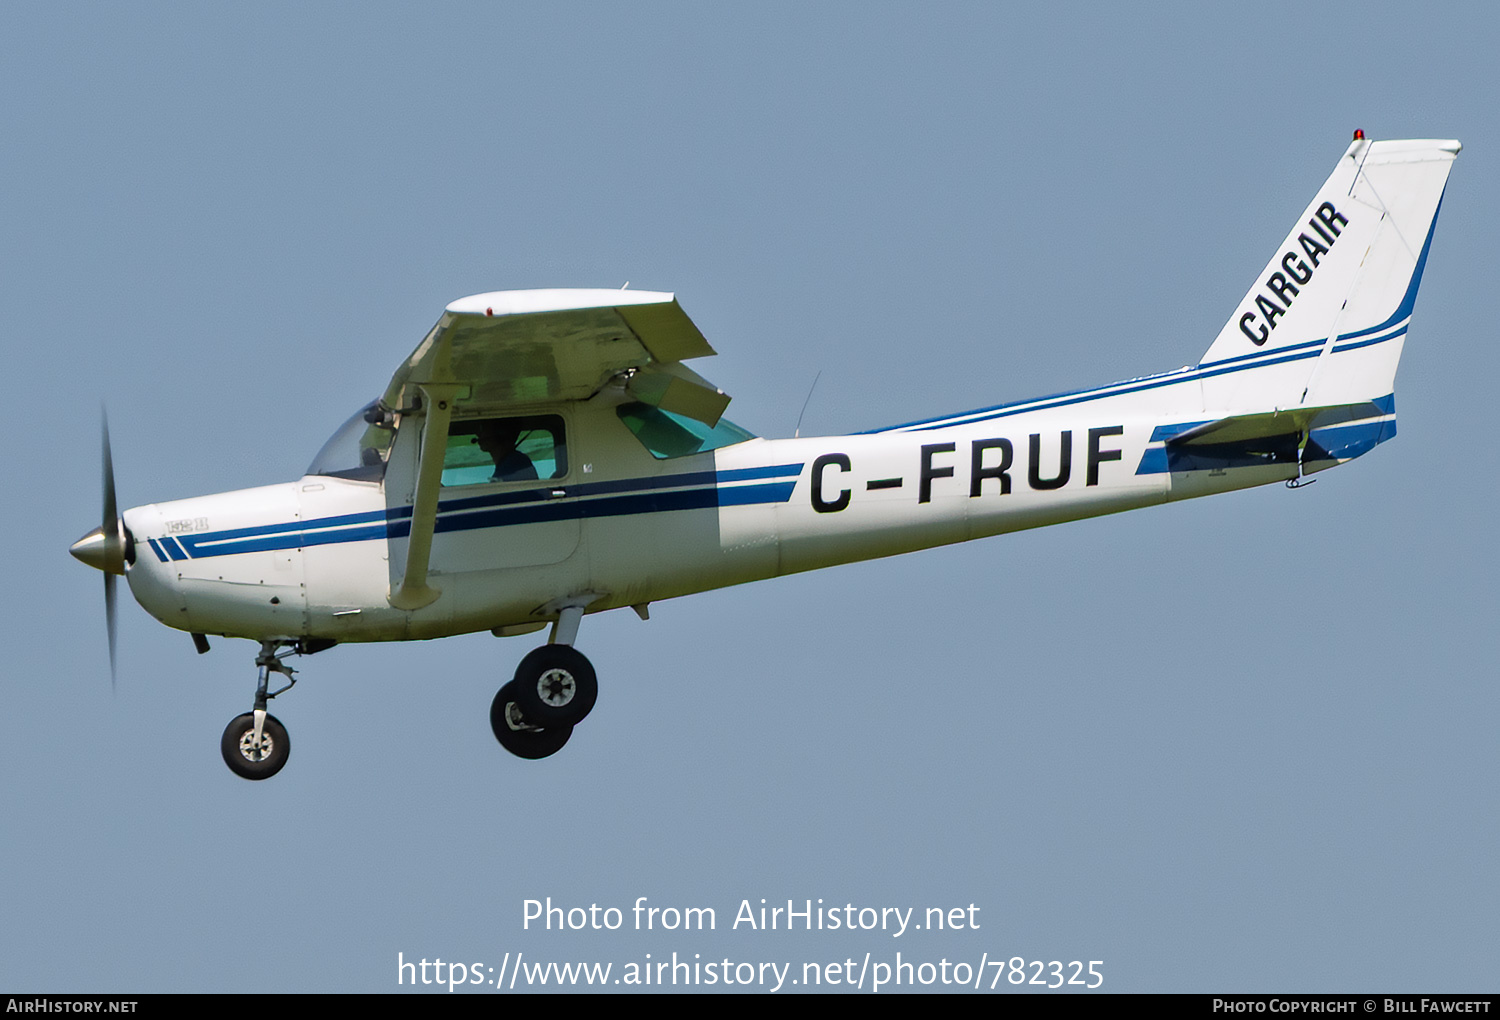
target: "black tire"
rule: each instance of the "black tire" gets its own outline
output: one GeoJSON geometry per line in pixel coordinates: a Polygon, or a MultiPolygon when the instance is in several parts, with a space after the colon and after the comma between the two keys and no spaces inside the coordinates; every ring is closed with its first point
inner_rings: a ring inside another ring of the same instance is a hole
{"type": "Polygon", "coordinates": [[[246,713],[235,718],[226,728],[221,739],[221,752],[225,762],[234,773],[248,780],[261,780],[269,778],[279,772],[286,764],[289,754],[289,737],[286,729],[275,717],[267,714],[262,728],[263,748],[258,752],[250,750],[255,721],[253,713],[246,713]]]}
{"type": "Polygon", "coordinates": [[[490,717],[492,729],[497,740],[506,750],[520,758],[534,760],[547,757],[557,752],[569,741],[573,728],[570,724],[543,728],[530,724],[516,699],[516,684],[512,681],[501,688],[492,703],[490,717]]]}
{"type": "Polygon", "coordinates": [[[597,699],[598,685],[594,668],[585,656],[570,646],[552,644],[542,646],[527,654],[518,666],[513,681],[516,699],[525,718],[536,725],[544,727],[579,724],[590,713],[597,699]]]}

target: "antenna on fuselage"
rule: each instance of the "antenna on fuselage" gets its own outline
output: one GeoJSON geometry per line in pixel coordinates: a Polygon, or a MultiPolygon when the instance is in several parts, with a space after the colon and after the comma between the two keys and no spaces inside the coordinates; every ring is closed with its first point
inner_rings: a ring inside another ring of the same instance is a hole
{"type": "Polygon", "coordinates": [[[820,369],[816,374],[803,405],[794,430],[794,438],[800,438],[800,425],[806,410],[809,404],[818,380],[822,374],[820,369]]]}

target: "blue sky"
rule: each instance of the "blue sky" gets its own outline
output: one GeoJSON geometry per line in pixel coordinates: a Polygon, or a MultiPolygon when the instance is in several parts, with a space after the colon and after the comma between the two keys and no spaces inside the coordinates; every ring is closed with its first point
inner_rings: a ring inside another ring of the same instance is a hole
{"type": "Polygon", "coordinates": [[[396,990],[397,959],[657,961],[673,953],[742,961],[1100,959],[1107,990],[1471,990],[1492,984],[1497,941],[1494,455],[1489,421],[1494,220],[1495,16],[1486,4],[1337,9],[962,5],[487,5],[9,6],[0,15],[0,210],[9,256],[0,289],[12,373],[4,528],[12,538],[0,774],[0,987],[16,990],[396,990]],[[1467,146],[1453,171],[1398,380],[1399,439],[1297,493],[1278,486],[764,583],[586,620],[580,642],[603,679],[598,709],[559,756],[539,764],[510,759],[488,734],[487,705],[532,640],[480,637],[338,649],[304,661],[299,688],[276,704],[295,744],[288,770],[269,783],[245,784],[222,767],[218,735],[254,694],[253,645],[219,639],[210,654],[123,604],[118,689],[110,693],[99,575],[70,560],[66,546],[98,521],[98,403],[107,400],[124,506],[295,478],[331,431],[384,383],[452,298],[481,291],[550,285],[671,289],[722,354],[699,369],[735,397],[729,416],[764,435],[789,435],[818,372],[802,433],[849,431],[1174,368],[1198,358],[1358,127],[1373,137],[1458,137],[1467,146]],[[979,907],[977,932],[753,932],[728,927],[742,899],[882,907],[979,907]],[[525,899],[566,905],[715,907],[713,933],[526,931],[525,899]]]}

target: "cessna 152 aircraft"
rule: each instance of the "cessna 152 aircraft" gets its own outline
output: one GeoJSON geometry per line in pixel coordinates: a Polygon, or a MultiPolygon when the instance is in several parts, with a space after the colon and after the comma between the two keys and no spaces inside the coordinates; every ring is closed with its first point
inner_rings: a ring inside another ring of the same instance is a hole
{"type": "Polygon", "coordinates": [[[1393,384],[1457,141],[1367,141],[1360,132],[1195,367],[841,437],[759,439],[721,417],[730,399],[683,363],[715,353],[671,294],[602,289],[493,292],[454,301],[379,396],[340,427],[297,482],[117,510],[106,426],[103,523],[70,549],[79,560],[104,571],[112,669],[117,574],[148,613],[208,648],[207,634],[259,641],[254,709],[230,722],[220,746],[227,765],[245,779],[267,779],[286,764],[290,741],[266,703],[296,682],[285,659],[347,642],[422,639],[486,630],[505,637],[551,628],[549,642],[528,653],[492,703],[491,727],[502,746],[525,759],[556,753],[596,703],[596,673],[575,644],[584,615],[628,606],[645,618],[650,602],[764,578],[1274,482],[1297,486],[1309,475],[1357,457],[1395,435],[1393,384]],[[271,673],[289,681],[272,692],[271,673]]]}

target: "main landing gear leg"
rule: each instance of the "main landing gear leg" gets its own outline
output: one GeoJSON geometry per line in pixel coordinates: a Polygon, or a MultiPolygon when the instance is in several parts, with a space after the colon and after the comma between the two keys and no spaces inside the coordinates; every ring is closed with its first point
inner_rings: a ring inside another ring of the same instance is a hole
{"type": "Polygon", "coordinates": [[[575,643],[585,606],[574,604],[561,609],[549,636],[549,644],[571,646],[575,643]]]}
{"type": "Polygon", "coordinates": [[[251,780],[262,780],[275,775],[285,764],[289,755],[289,737],[283,725],[266,711],[267,702],[295,685],[294,670],[282,661],[283,655],[277,653],[283,642],[262,640],[260,653],[256,660],[259,672],[253,711],[233,719],[221,738],[221,753],[228,767],[239,776],[251,780]],[[280,673],[288,679],[287,685],[273,692],[268,692],[269,676],[273,672],[280,673]]]}
{"type": "Polygon", "coordinates": [[[502,688],[493,701],[491,712],[492,729],[503,748],[520,757],[534,759],[552,755],[566,743],[574,726],[588,716],[596,701],[598,692],[596,673],[588,659],[573,647],[586,604],[574,603],[561,608],[551,634],[550,643],[533,650],[519,663],[513,680],[502,688]]]}

